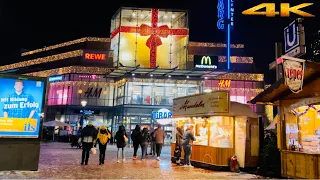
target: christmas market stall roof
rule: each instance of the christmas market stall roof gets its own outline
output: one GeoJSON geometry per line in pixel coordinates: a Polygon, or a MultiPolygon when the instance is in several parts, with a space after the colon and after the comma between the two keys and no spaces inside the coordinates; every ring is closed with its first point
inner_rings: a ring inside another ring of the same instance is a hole
{"type": "Polygon", "coordinates": [[[255,104],[260,104],[279,105],[279,100],[294,99],[298,99],[316,96],[320,96],[319,95],[317,91],[318,88],[312,87],[310,87],[315,85],[313,84],[309,84],[314,81],[319,77],[320,77],[320,63],[309,61],[305,61],[306,67],[304,73],[303,86],[303,90],[300,92],[296,94],[291,92],[291,91],[285,83],[284,77],[276,82],[255,97],[255,98],[248,102],[248,103],[255,104]]]}

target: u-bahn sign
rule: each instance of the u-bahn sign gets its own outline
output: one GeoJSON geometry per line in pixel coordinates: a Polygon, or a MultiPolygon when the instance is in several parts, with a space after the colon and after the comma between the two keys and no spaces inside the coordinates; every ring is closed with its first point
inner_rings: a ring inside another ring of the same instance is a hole
{"type": "Polygon", "coordinates": [[[286,56],[282,56],[281,58],[282,58],[284,73],[285,83],[293,93],[298,93],[301,91],[302,91],[303,86],[303,82],[305,65],[305,60],[286,56]]]}

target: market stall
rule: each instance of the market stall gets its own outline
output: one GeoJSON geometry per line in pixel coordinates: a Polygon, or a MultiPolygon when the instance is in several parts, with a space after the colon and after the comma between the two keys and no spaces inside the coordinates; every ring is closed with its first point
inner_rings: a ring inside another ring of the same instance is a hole
{"type": "Polygon", "coordinates": [[[229,160],[233,155],[237,156],[240,167],[256,166],[259,152],[259,134],[258,117],[248,105],[242,104],[235,102],[230,102],[229,91],[215,91],[210,93],[206,93],[174,99],[173,104],[173,126],[172,157],[174,162],[175,136],[175,130],[177,126],[182,127],[185,131],[189,126],[193,126],[196,140],[193,144],[193,149],[191,159],[194,165],[219,166],[229,166],[229,160]]]}
{"type": "Polygon", "coordinates": [[[285,75],[285,77],[277,82],[249,102],[256,104],[272,104],[279,107],[280,110],[279,121],[277,125],[278,147],[281,152],[281,173],[283,177],[298,178],[305,178],[316,179],[320,178],[320,98],[319,94],[320,90],[320,63],[317,63],[294,58],[282,57],[285,75]]]}

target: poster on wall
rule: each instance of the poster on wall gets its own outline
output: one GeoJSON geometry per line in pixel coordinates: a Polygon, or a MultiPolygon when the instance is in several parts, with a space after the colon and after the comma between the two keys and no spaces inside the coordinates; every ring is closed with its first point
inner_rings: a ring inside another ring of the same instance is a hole
{"type": "Polygon", "coordinates": [[[193,143],[196,145],[200,145],[207,146],[208,144],[208,131],[209,125],[207,121],[202,121],[204,122],[196,122],[195,127],[195,135],[196,141],[193,143]]]}
{"type": "Polygon", "coordinates": [[[229,112],[230,104],[230,100],[229,91],[213,91],[215,92],[199,94],[195,95],[178,98],[174,99],[173,102],[173,117],[197,116],[202,115],[219,115],[228,114],[229,112]]]}
{"type": "Polygon", "coordinates": [[[240,167],[244,168],[245,164],[245,159],[246,141],[246,124],[247,120],[246,117],[235,117],[235,153],[237,157],[240,167]]]}
{"type": "Polygon", "coordinates": [[[283,66],[284,73],[285,83],[293,93],[298,93],[301,91],[302,91],[303,86],[303,82],[305,65],[305,60],[301,59],[293,58],[285,56],[282,56],[283,66]]]}
{"type": "Polygon", "coordinates": [[[41,80],[35,80],[26,78],[0,77],[0,82],[2,86],[0,93],[0,138],[37,138],[39,134],[40,119],[40,115],[42,111],[43,101],[45,90],[45,81],[41,80]]]}
{"type": "Polygon", "coordinates": [[[224,148],[232,148],[233,146],[233,119],[229,117],[218,116],[210,118],[210,133],[209,146],[213,147],[224,148]]]}

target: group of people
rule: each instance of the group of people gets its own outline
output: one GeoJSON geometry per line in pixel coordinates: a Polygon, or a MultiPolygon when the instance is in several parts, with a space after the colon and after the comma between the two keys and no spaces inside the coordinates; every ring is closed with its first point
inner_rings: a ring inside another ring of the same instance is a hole
{"type": "MultiPolygon", "coordinates": [[[[99,147],[99,165],[104,164],[105,156],[106,149],[108,140],[111,138],[111,134],[105,126],[101,126],[98,131],[90,122],[82,131],[78,143],[82,145],[82,152],[81,165],[88,165],[90,154],[91,149],[95,147],[97,143],[99,147]]],[[[160,156],[165,137],[165,133],[160,126],[150,134],[148,129],[146,128],[141,129],[138,124],[130,136],[133,142],[134,150],[133,159],[136,160],[137,158],[137,151],[140,145],[142,153],[141,159],[144,159],[147,154],[147,148],[150,143],[151,145],[151,154],[155,155],[155,151],[157,155],[157,160],[160,160],[160,156]]],[[[115,137],[117,148],[117,162],[120,163],[120,155],[122,161],[125,161],[125,156],[124,149],[128,141],[128,136],[123,125],[121,125],[116,133],[115,137]]]]}
{"type": "Polygon", "coordinates": [[[162,149],[163,143],[164,145],[165,134],[163,130],[162,131],[161,126],[157,126],[159,127],[152,132],[150,134],[148,128],[143,128],[141,132],[141,127],[137,124],[131,135],[131,139],[133,142],[134,152],[133,156],[133,160],[137,160],[137,152],[139,148],[140,145],[141,149],[141,153],[142,151],[141,159],[143,160],[148,153],[147,154],[147,150],[149,143],[151,146],[151,150],[150,155],[157,155],[157,159],[158,161],[160,160],[160,156],[162,149]]]}
{"type": "Polygon", "coordinates": [[[194,126],[191,126],[186,129],[185,134],[183,131],[182,127],[177,127],[176,130],[177,130],[176,135],[176,144],[175,153],[176,161],[177,165],[182,165],[180,158],[181,158],[181,153],[183,149],[184,153],[184,165],[188,167],[192,167],[190,160],[191,155],[192,151],[192,147],[193,141],[195,141],[196,140],[194,136],[194,126]]]}

